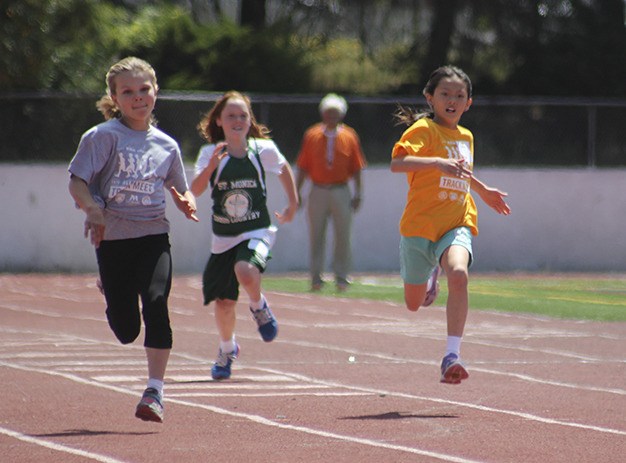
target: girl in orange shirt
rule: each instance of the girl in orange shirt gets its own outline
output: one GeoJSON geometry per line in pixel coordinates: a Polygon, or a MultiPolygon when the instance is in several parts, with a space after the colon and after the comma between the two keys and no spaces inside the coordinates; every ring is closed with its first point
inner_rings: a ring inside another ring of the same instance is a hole
{"type": "Polygon", "coordinates": [[[434,302],[438,291],[437,278],[440,264],[448,277],[447,326],[447,348],[441,364],[441,383],[458,384],[469,376],[460,358],[460,346],[468,312],[468,270],[472,260],[472,237],[478,234],[476,207],[469,189],[476,191],[484,202],[500,214],[508,215],[511,211],[505,200],[506,194],[479,181],[473,174],[473,134],[458,124],[462,115],[472,105],[472,86],[469,78],[460,68],[445,66],[433,71],[423,92],[431,111],[417,114],[402,107],[397,116],[399,120],[410,125],[392,150],[391,172],[406,172],[409,185],[406,207],[400,222],[401,241],[400,245],[401,267],[406,305],[409,310],[415,311],[434,302]]]}

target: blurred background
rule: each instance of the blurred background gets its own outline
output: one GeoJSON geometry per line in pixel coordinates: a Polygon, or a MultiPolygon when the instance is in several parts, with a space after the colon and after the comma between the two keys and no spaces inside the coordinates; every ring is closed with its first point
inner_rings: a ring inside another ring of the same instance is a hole
{"type": "Polygon", "coordinates": [[[102,120],[94,102],[105,92],[104,76],[110,65],[129,54],[141,57],[154,65],[162,92],[155,112],[161,128],[179,140],[186,160],[193,161],[202,142],[194,127],[219,93],[233,88],[251,95],[257,117],[271,128],[273,137],[290,161],[295,158],[303,130],[318,119],[317,102],[327,92],[343,93],[351,104],[346,121],[360,133],[369,163],[388,163],[391,147],[404,128],[395,126],[392,116],[397,104],[422,106],[421,92],[430,72],[443,63],[463,67],[474,83],[475,106],[461,120],[476,135],[477,166],[613,166],[626,164],[626,53],[625,0],[65,0],[0,0],[0,161],[69,161],[83,131],[102,120]]]}

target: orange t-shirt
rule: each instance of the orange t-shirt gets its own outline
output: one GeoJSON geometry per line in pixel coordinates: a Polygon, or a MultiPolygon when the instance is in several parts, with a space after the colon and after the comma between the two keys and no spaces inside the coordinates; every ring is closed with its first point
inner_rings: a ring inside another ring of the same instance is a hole
{"type": "MultiPolygon", "coordinates": [[[[432,241],[437,241],[446,233],[455,228],[463,226],[469,227],[473,235],[478,235],[476,206],[470,192],[470,181],[445,174],[436,168],[406,173],[409,186],[406,205],[400,221],[400,232],[403,237],[422,237],[432,241]]],[[[438,157],[456,159],[464,159],[469,168],[473,168],[473,134],[459,125],[455,130],[444,127],[427,118],[422,118],[406,130],[400,139],[393,147],[392,158],[408,155],[422,157],[438,157]]]]}
{"type": "Polygon", "coordinates": [[[299,169],[305,171],[313,183],[326,185],[346,183],[354,174],[365,167],[366,163],[357,133],[350,127],[344,124],[339,125],[334,143],[332,163],[327,161],[327,138],[324,132],[324,124],[318,123],[308,129],[304,134],[300,151],[296,162],[299,169]]]}

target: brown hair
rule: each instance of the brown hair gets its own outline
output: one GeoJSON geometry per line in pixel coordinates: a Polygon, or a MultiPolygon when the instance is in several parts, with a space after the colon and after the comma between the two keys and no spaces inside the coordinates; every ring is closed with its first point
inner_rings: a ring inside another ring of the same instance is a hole
{"type": "MultiPolygon", "coordinates": [[[[106,120],[122,117],[121,112],[111,97],[116,91],[116,78],[120,73],[131,71],[144,72],[150,75],[151,83],[157,93],[159,88],[157,82],[156,73],[150,64],[143,60],[135,57],[126,57],[111,66],[105,77],[107,89],[107,94],[100,98],[96,104],[97,109],[101,112],[106,120]]],[[[156,121],[154,116],[152,116],[150,122],[153,125],[156,121]]]]}
{"type": "MultiPolygon", "coordinates": [[[[464,81],[467,89],[468,97],[472,98],[472,84],[470,79],[467,74],[458,67],[447,65],[438,68],[432,72],[423,90],[423,95],[433,95],[438,85],[443,78],[457,77],[464,81]]],[[[433,118],[434,114],[431,108],[419,110],[398,105],[393,117],[397,120],[396,125],[411,125],[420,119],[426,117],[433,118]]]]}
{"type": "Polygon", "coordinates": [[[197,127],[200,134],[204,139],[210,143],[217,143],[225,138],[223,129],[217,125],[217,121],[227,103],[231,99],[239,99],[245,102],[250,115],[251,125],[247,136],[253,138],[269,138],[270,130],[264,125],[257,122],[251,107],[251,101],[249,97],[237,91],[232,90],[227,92],[218,99],[211,110],[203,116],[197,127]]]}

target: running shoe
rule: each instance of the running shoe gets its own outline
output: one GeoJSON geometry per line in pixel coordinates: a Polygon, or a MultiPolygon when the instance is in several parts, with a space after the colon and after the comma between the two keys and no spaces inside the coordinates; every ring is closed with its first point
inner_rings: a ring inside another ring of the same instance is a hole
{"type": "Polygon", "coordinates": [[[443,359],[441,365],[441,375],[440,382],[450,384],[460,384],[462,380],[468,379],[469,375],[467,371],[457,355],[453,353],[448,353],[443,359]]]}
{"type": "Polygon", "coordinates": [[[161,423],[163,422],[164,411],[159,392],[153,388],[147,388],[144,392],[140,401],[136,408],[135,416],[145,421],[151,421],[161,423]]]}
{"type": "Polygon", "coordinates": [[[266,342],[271,342],[276,337],[278,330],[278,324],[265,300],[263,306],[263,308],[256,310],[249,308],[258,326],[258,330],[262,338],[266,342]]]}
{"type": "Polygon", "coordinates": [[[429,306],[435,301],[439,293],[439,285],[438,278],[440,271],[439,265],[437,265],[431,274],[428,280],[427,285],[427,289],[425,299],[422,305],[423,307],[429,306]]]}
{"type": "Polygon", "coordinates": [[[348,279],[344,278],[337,278],[336,281],[336,285],[338,292],[343,292],[347,291],[351,283],[348,279]]]}
{"type": "Polygon", "coordinates": [[[233,362],[238,356],[240,352],[239,344],[235,344],[235,351],[228,353],[224,353],[220,347],[217,358],[211,370],[212,379],[217,380],[228,379],[231,375],[231,367],[233,362]]]}
{"type": "Polygon", "coordinates": [[[316,277],[312,279],[311,290],[313,292],[318,292],[322,290],[324,286],[325,282],[319,277],[316,277]]]}

